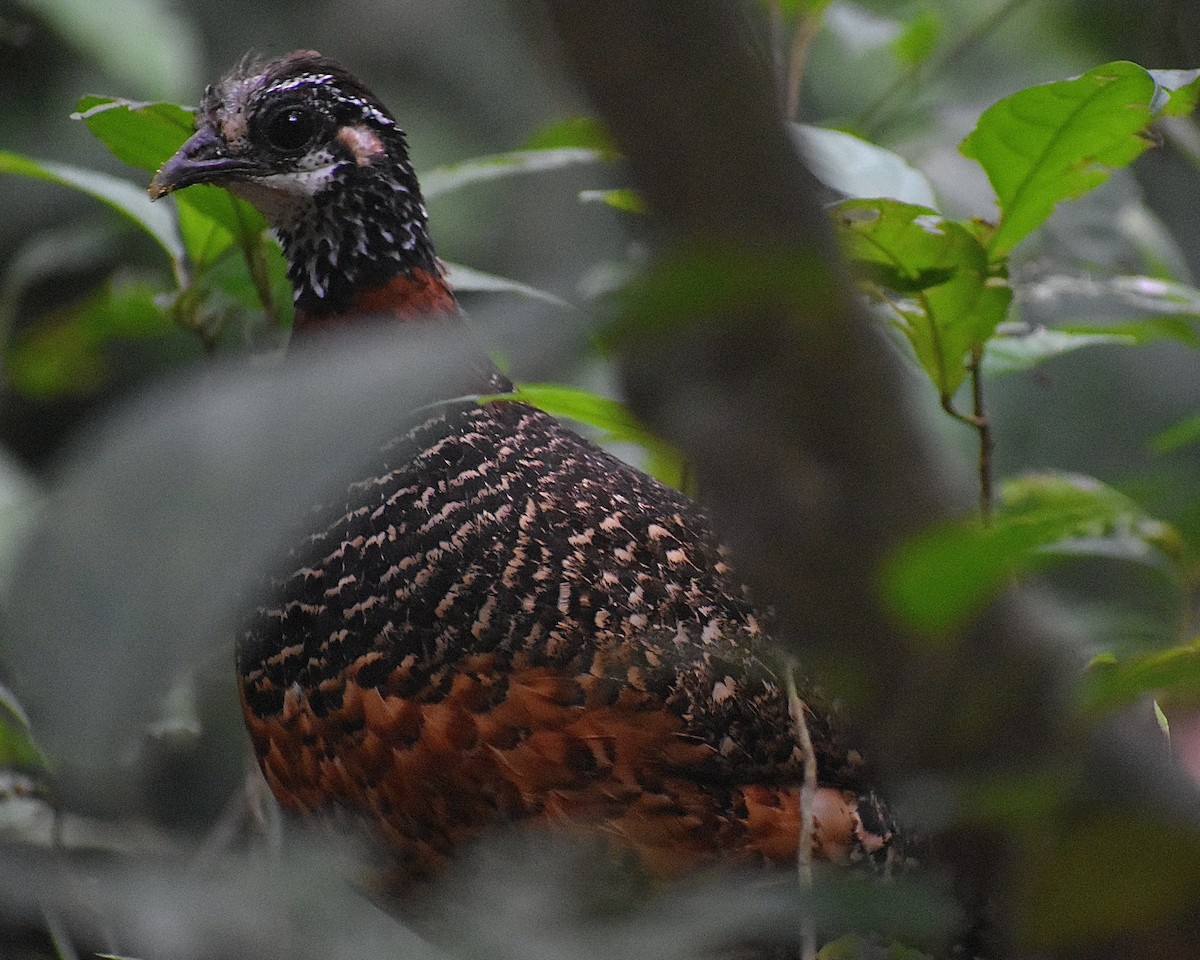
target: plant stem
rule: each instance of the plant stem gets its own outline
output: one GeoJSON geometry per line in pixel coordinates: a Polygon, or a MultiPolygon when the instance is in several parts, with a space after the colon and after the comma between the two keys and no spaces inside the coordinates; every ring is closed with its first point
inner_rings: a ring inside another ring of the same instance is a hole
{"type": "Polygon", "coordinates": [[[993,478],[993,436],[985,405],[981,367],[982,359],[982,346],[974,346],[972,353],[972,357],[969,367],[972,389],[973,411],[979,436],[979,453],[978,464],[980,487],[980,509],[981,517],[985,525],[989,525],[992,518],[994,503],[993,478]]]}
{"type": "Polygon", "coordinates": [[[981,371],[982,347],[973,347],[971,359],[967,366],[972,390],[972,413],[963,413],[953,406],[952,397],[944,395],[940,398],[942,409],[953,418],[973,428],[979,436],[978,470],[979,482],[979,505],[981,518],[986,526],[990,523],[994,508],[994,491],[992,474],[993,439],[990,422],[986,410],[981,371]]]}
{"type": "Polygon", "coordinates": [[[259,301],[271,324],[277,329],[282,328],[283,322],[270,285],[267,267],[263,254],[262,238],[257,230],[242,218],[240,209],[235,204],[235,211],[238,215],[239,233],[238,241],[259,301]]]}

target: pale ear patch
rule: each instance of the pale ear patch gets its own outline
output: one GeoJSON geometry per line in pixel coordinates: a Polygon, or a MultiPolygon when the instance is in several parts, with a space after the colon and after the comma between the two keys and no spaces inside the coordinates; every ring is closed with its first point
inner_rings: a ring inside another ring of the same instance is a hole
{"type": "Polygon", "coordinates": [[[385,153],[385,147],[381,139],[367,127],[355,125],[348,125],[340,128],[336,135],[336,139],[349,149],[359,166],[364,166],[371,162],[375,157],[385,153]]]}

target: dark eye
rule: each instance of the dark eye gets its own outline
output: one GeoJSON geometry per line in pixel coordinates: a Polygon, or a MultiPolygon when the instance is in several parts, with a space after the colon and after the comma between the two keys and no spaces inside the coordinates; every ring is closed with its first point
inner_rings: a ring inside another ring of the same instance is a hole
{"type": "Polygon", "coordinates": [[[283,153],[294,153],[303,149],[313,140],[318,128],[318,121],[314,111],[310,108],[302,106],[292,106],[278,109],[265,123],[265,134],[270,146],[283,153]]]}

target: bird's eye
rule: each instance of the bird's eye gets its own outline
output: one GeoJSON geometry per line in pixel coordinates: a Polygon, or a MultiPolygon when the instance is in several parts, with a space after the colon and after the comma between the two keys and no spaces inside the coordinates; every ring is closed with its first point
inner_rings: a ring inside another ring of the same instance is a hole
{"type": "Polygon", "coordinates": [[[302,106],[290,106],[279,110],[269,117],[265,125],[265,134],[270,145],[275,149],[284,153],[295,153],[301,151],[313,140],[318,128],[317,117],[312,109],[302,106]]]}

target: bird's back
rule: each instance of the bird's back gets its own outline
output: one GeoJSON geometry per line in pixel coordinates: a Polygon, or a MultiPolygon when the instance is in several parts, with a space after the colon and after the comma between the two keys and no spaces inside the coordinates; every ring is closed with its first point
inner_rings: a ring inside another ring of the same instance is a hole
{"type": "MultiPolygon", "coordinates": [[[[368,479],[355,483],[291,553],[290,574],[275,583],[239,646],[240,686],[254,744],[274,792],[292,811],[348,813],[381,834],[398,858],[401,884],[433,874],[456,850],[489,827],[514,819],[600,832],[634,852],[650,874],[673,875],[707,864],[733,865],[795,858],[803,758],[778,670],[771,665],[758,619],[703,515],[690,500],[607,454],[543,413],[520,402],[453,403],[389,447],[368,479]]],[[[809,713],[826,806],[825,853],[830,859],[885,853],[891,825],[872,797],[860,790],[858,764],[823,709],[809,713]],[[833,820],[856,813],[863,821],[835,840],[833,820]]]]}

